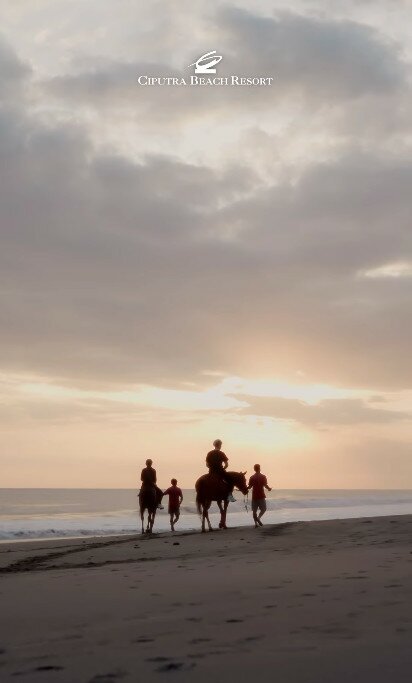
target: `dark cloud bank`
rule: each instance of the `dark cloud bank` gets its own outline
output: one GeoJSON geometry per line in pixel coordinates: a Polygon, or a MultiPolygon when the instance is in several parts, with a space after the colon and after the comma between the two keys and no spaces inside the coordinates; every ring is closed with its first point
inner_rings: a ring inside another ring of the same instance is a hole
{"type": "MultiPolygon", "coordinates": [[[[0,295],[1,353],[3,370],[37,372],[71,383],[134,384],[140,382],[164,385],[199,379],[204,369],[220,369],[229,373],[273,376],[304,371],[310,380],[380,388],[411,388],[411,280],[407,278],[363,278],[361,272],[388,262],[411,260],[410,202],[412,172],[406,148],[390,155],[377,143],[364,148],[355,129],[337,158],[327,163],[312,162],[296,182],[262,188],[252,168],[232,167],[219,171],[163,156],[147,156],[140,165],[120,156],[95,151],[86,130],[72,124],[46,124],[33,114],[25,94],[32,71],[5,45],[0,50],[0,81],[4,98],[0,116],[1,291],[0,295]]],[[[273,106],[272,100],[294,91],[312,107],[338,102],[350,114],[351,100],[373,96],[404,97],[406,86],[405,66],[396,47],[383,41],[370,29],[347,22],[336,24],[286,14],[269,20],[227,8],[219,17],[219,27],[233,55],[243,55],[245,70],[263,72],[275,62],[280,88],[259,104],[263,109],[273,106]]],[[[94,73],[63,77],[38,87],[65,99],[114,97],[121,81],[122,68],[111,65],[106,75],[94,73]]],[[[190,91],[169,100],[169,116],[190,115],[190,91]]],[[[166,96],[164,91],[145,103],[147,114],[166,96]]],[[[229,94],[221,91],[222,107],[236,106],[229,94]]],[[[337,420],[323,401],[319,414],[337,420]]]]}

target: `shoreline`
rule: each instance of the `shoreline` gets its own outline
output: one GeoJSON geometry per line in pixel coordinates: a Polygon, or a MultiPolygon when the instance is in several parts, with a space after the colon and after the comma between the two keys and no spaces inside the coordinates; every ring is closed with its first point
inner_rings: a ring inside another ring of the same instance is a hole
{"type": "MultiPolygon", "coordinates": [[[[0,548],[9,545],[22,544],[26,543],[30,544],[38,542],[53,542],[75,540],[111,539],[138,535],[141,536],[138,524],[135,531],[130,531],[99,534],[85,534],[45,536],[26,538],[0,539],[0,548]]],[[[283,520],[275,522],[264,522],[264,527],[293,523],[301,523],[308,524],[323,521],[355,520],[360,519],[376,519],[390,517],[406,517],[412,514],[411,512],[404,513],[356,516],[341,516],[324,518],[283,520]]],[[[250,509],[249,511],[250,521],[244,524],[237,524],[229,527],[229,529],[242,529],[253,528],[253,522],[250,509]]],[[[200,530],[200,517],[197,525],[190,528],[180,529],[178,527],[175,533],[195,533],[200,530]]],[[[156,526],[152,536],[163,534],[171,534],[170,528],[163,528],[157,531],[156,526]]],[[[215,524],[218,513],[213,511],[211,517],[215,524]]],[[[230,515],[228,519],[230,525],[230,515]]]]}
{"type": "Polygon", "coordinates": [[[20,676],[32,683],[132,683],[137,680],[162,681],[168,672],[180,683],[210,683],[211,676],[230,681],[242,676],[255,676],[257,665],[270,680],[274,675],[290,683],[388,683],[409,682],[412,659],[410,644],[412,632],[412,514],[275,524],[256,529],[245,527],[209,532],[192,531],[162,532],[150,536],[134,535],[53,540],[21,541],[0,548],[0,588],[2,607],[0,614],[0,673],[3,683],[10,683],[20,676]]]}

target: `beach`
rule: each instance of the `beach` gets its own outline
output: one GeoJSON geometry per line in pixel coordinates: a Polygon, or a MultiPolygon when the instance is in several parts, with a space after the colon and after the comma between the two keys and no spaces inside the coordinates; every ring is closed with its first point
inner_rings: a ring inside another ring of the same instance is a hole
{"type": "Polygon", "coordinates": [[[367,683],[409,681],[412,663],[412,515],[404,515],[266,525],[262,528],[242,527],[202,534],[197,532],[158,533],[149,538],[141,535],[12,543],[0,545],[0,677],[3,682],[19,680],[82,683],[112,683],[118,681],[237,681],[245,677],[288,682],[367,683]]]}

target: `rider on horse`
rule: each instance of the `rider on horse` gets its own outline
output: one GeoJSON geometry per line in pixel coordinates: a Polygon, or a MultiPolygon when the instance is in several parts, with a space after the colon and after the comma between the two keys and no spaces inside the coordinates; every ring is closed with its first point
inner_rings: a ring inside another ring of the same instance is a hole
{"type": "Polygon", "coordinates": [[[225,453],[221,451],[222,443],[221,439],[216,439],[213,443],[214,449],[208,452],[206,459],[206,464],[211,474],[216,474],[228,484],[230,488],[227,501],[234,502],[237,500],[233,497],[233,483],[227,474],[226,471],[228,464],[228,459],[225,453]]]}
{"type": "Polygon", "coordinates": [[[156,470],[152,467],[153,461],[149,458],[146,462],[146,467],[142,470],[141,475],[141,479],[142,485],[141,490],[154,489],[156,493],[157,503],[158,509],[163,509],[161,502],[163,496],[163,492],[157,485],[157,475],[156,470]]]}

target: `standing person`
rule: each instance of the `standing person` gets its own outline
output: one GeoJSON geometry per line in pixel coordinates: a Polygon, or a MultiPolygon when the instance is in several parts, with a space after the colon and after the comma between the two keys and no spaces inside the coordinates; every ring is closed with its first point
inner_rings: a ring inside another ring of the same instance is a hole
{"type": "Polygon", "coordinates": [[[177,485],[177,481],[174,477],[171,481],[171,486],[163,494],[169,496],[169,503],[168,510],[170,517],[170,523],[172,532],[176,531],[175,530],[174,526],[179,519],[180,515],[180,506],[183,500],[183,496],[182,491],[177,485]]]}
{"type": "Polygon", "coordinates": [[[142,469],[141,475],[142,489],[153,488],[155,489],[157,498],[157,506],[159,509],[163,509],[161,502],[163,496],[163,492],[157,485],[157,475],[156,470],[152,467],[153,461],[149,458],[146,462],[146,467],[142,469]]]}
{"type": "Polygon", "coordinates": [[[213,472],[219,475],[230,487],[230,489],[227,500],[230,502],[236,502],[236,500],[233,496],[233,485],[231,480],[225,471],[228,466],[228,459],[225,453],[221,450],[222,446],[222,442],[220,439],[216,439],[213,443],[214,449],[208,452],[206,458],[206,464],[210,472],[213,472]]]}
{"type": "Polygon", "coordinates": [[[251,476],[249,480],[248,489],[252,489],[252,507],[253,517],[255,524],[255,528],[263,525],[261,518],[266,511],[266,497],[264,489],[268,491],[273,490],[268,485],[266,476],[261,473],[260,468],[260,464],[255,464],[254,467],[255,474],[251,476]],[[259,515],[257,513],[259,509],[259,515]]]}

